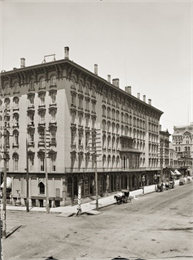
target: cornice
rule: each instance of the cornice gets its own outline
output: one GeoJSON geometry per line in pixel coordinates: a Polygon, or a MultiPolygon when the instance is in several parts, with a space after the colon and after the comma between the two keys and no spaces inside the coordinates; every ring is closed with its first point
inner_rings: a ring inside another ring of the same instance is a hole
{"type": "Polygon", "coordinates": [[[0,74],[1,80],[2,82],[11,78],[12,79],[18,77],[21,79],[21,77],[24,79],[33,76],[35,77],[35,81],[37,81],[37,75],[40,73],[46,73],[46,75],[49,71],[56,70],[59,78],[59,75],[61,78],[61,70],[65,68],[67,70],[67,74],[66,76],[69,80],[73,74],[74,73],[78,74],[77,75],[77,80],[81,77],[85,77],[85,84],[88,78],[91,82],[100,86],[98,90],[101,94],[104,88],[108,90],[106,91],[110,91],[116,93],[121,99],[124,98],[130,99],[133,103],[137,106],[141,105],[142,107],[147,109],[147,111],[151,112],[151,111],[155,112],[159,117],[164,113],[162,111],[150,105],[136,97],[115,86],[106,80],[84,68],[81,66],[68,59],[61,59],[63,60],[54,61],[40,64],[16,69],[9,71],[4,72],[0,74]]]}

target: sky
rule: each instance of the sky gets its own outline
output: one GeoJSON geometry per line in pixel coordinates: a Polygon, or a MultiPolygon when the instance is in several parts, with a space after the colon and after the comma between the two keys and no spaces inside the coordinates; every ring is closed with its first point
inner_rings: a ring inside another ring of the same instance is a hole
{"type": "MultiPolygon", "coordinates": [[[[94,73],[94,64],[98,64],[98,75],[106,80],[109,73],[112,78],[119,78],[121,90],[128,86],[132,86],[132,94],[136,97],[139,92],[141,100],[146,94],[146,100],[151,99],[153,106],[164,112],[160,120],[163,130],[168,130],[172,135],[174,126],[183,126],[193,122],[193,7],[193,1],[160,1],[144,1],[108,1],[102,0],[78,1],[11,1],[5,0],[0,2],[0,24],[1,28],[0,39],[0,54],[1,58],[0,69],[8,71],[20,66],[20,58],[25,57],[27,66],[43,63],[44,55],[56,54],[56,60],[64,59],[64,46],[70,47],[69,58],[94,73]]],[[[52,61],[48,56],[47,61],[52,61]]]]}

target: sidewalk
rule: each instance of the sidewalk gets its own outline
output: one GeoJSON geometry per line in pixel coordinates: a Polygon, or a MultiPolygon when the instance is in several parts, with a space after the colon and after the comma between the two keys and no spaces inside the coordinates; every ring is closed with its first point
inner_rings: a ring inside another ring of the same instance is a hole
{"type": "MultiPolygon", "coordinates": [[[[77,213],[77,205],[72,205],[74,206],[67,206],[52,208],[50,209],[50,213],[60,213],[60,216],[64,216],[68,217],[77,213]]],[[[82,214],[84,213],[97,214],[96,207],[96,200],[93,200],[93,201],[82,204],[81,205],[82,214]]],[[[101,198],[98,199],[98,207],[99,209],[113,204],[117,201],[113,198],[115,194],[109,196],[101,198]]],[[[130,192],[130,196],[128,196],[132,199],[135,199],[136,197],[141,196],[143,195],[143,189],[139,189],[130,192]]],[[[144,195],[155,192],[155,185],[151,185],[149,186],[145,186],[144,189],[144,195]]],[[[18,206],[14,206],[8,205],[6,206],[7,210],[11,210],[26,211],[26,207],[18,206]]],[[[32,212],[46,212],[46,209],[42,207],[34,207],[29,209],[32,212]]],[[[175,185],[179,185],[179,180],[175,180],[175,185]]]]}

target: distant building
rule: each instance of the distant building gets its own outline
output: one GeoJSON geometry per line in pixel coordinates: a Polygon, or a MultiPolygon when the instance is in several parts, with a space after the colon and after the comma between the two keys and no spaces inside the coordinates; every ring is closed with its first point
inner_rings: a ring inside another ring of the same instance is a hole
{"type": "Polygon", "coordinates": [[[174,126],[174,131],[172,137],[172,144],[175,150],[180,157],[180,159],[182,162],[181,169],[184,173],[188,170],[192,170],[193,164],[193,124],[189,124],[191,125],[181,126],[174,126]]]}
{"type": "MultiPolygon", "coordinates": [[[[21,58],[21,68],[1,72],[1,128],[7,128],[6,138],[1,136],[1,151],[6,146],[9,156],[7,167],[8,175],[12,180],[12,197],[15,202],[19,195],[24,205],[26,198],[26,161],[28,157],[29,171],[29,190],[30,202],[32,206],[45,206],[45,170],[48,170],[48,185],[50,206],[67,205],[78,195],[78,182],[82,179],[82,196],[87,197],[95,195],[95,148],[97,152],[98,189],[101,196],[124,188],[132,190],[142,187],[142,176],[144,176],[146,185],[154,183],[154,174],[160,172],[159,143],[159,121],[163,112],[152,106],[150,98],[146,103],[146,96],[141,101],[140,94],[135,98],[131,93],[131,87],[125,87],[125,91],[119,88],[119,79],[111,79],[109,75],[107,81],[98,75],[98,67],[95,63],[94,74],[69,59],[69,48],[65,47],[65,59],[27,67],[25,65],[25,59],[21,58]],[[48,152],[45,160],[45,151],[48,152]],[[26,138],[28,146],[26,151],[26,138]]],[[[168,163],[168,141],[163,140],[164,145],[163,158],[163,165],[168,163]]],[[[162,137],[167,139],[168,133],[161,132],[162,137]]],[[[3,173],[3,159],[0,166],[3,173]]]]}
{"type": "Polygon", "coordinates": [[[169,178],[170,174],[171,174],[170,172],[169,155],[169,140],[170,134],[167,129],[166,131],[161,130],[161,125],[160,128],[160,138],[159,151],[160,165],[162,169],[162,172],[163,176],[161,176],[161,179],[165,180],[163,179],[169,178]]]}

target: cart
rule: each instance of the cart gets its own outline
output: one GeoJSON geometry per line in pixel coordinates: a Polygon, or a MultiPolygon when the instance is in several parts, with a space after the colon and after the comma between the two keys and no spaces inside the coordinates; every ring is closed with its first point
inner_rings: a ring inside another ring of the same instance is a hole
{"type": "Polygon", "coordinates": [[[121,193],[118,194],[114,196],[114,199],[116,199],[117,204],[126,203],[128,202],[129,196],[130,191],[128,190],[122,190],[121,193]]]}

